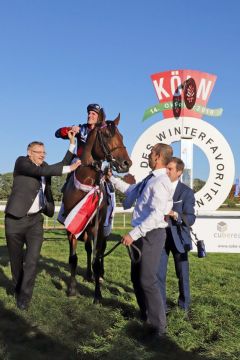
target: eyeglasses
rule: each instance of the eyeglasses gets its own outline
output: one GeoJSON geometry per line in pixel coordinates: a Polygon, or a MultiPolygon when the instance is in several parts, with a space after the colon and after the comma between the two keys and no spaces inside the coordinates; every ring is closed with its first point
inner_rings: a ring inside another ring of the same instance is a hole
{"type": "Polygon", "coordinates": [[[39,154],[47,155],[47,153],[43,151],[30,150],[34,153],[39,154]]]}

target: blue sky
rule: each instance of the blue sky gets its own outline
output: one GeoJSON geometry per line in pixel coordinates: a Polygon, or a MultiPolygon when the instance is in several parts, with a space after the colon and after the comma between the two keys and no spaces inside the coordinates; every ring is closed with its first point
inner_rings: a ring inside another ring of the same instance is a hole
{"type": "MultiPolygon", "coordinates": [[[[163,117],[159,114],[142,123],[143,112],[150,106],[158,102],[150,77],[151,74],[173,69],[192,69],[215,74],[218,78],[208,104],[210,108],[223,107],[224,112],[221,118],[204,118],[222,133],[231,146],[236,161],[236,175],[240,176],[239,139],[239,131],[238,120],[240,116],[239,97],[240,74],[239,70],[240,58],[239,44],[240,32],[240,24],[239,20],[240,4],[238,0],[220,2],[215,0],[196,2],[187,0],[166,2],[158,0],[122,0],[118,2],[107,0],[64,0],[12,0],[6,1],[0,0],[0,47],[1,51],[0,74],[1,159],[0,164],[0,173],[12,171],[16,157],[26,154],[26,145],[33,140],[40,140],[45,143],[47,151],[47,161],[51,163],[59,161],[63,157],[68,143],[54,137],[55,130],[62,126],[82,123],[86,121],[86,106],[92,102],[97,102],[105,108],[108,119],[113,119],[120,111],[121,115],[120,129],[130,154],[138,137],[150,126],[163,117]]],[[[207,160],[200,150],[195,156],[194,176],[205,180],[208,175],[208,165],[207,160]]]]}

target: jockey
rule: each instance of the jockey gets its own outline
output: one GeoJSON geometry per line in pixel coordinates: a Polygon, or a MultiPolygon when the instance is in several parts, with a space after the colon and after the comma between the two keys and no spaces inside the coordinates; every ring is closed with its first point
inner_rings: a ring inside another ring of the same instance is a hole
{"type": "MultiPolygon", "coordinates": [[[[72,126],[59,128],[55,133],[56,138],[68,139],[67,133],[71,130],[75,133],[75,136],[77,140],[77,157],[81,157],[86,141],[88,135],[90,131],[94,129],[99,120],[98,118],[101,107],[97,104],[89,104],[87,107],[87,112],[88,114],[87,119],[87,123],[83,124],[75,125],[72,126]]],[[[64,207],[62,202],[61,207],[61,208],[58,215],[58,221],[63,224],[65,219],[64,207]]],[[[63,193],[70,176],[67,176],[66,181],[61,190],[63,193]]]]}
{"type": "Polygon", "coordinates": [[[76,135],[75,136],[77,139],[77,155],[79,158],[82,154],[85,143],[88,135],[91,130],[95,128],[95,127],[98,122],[98,115],[100,111],[100,106],[97,104],[89,104],[87,107],[87,111],[88,115],[87,119],[87,123],[83,124],[79,124],[78,126],[74,125],[69,127],[63,127],[59,129],[54,133],[57,138],[68,139],[68,131],[70,130],[74,131],[76,135]]]}

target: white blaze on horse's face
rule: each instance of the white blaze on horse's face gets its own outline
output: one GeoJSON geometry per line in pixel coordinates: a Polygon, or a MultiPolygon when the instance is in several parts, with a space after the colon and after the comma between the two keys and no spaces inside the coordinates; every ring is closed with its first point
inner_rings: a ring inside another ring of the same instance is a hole
{"type": "Polygon", "coordinates": [[[44,161],[45,157],[46,154],[45,149],[43,145],[34,145],[29,149],[28,150],[28,155],[31,161],[35,164],[39,166],[42,165],[43,161],[44,161]]]}
{"type": "Polygon", "coordinates": [[[98,117],[98,113],[97,113],[94,111],[90,110],[88,113],[88,117],[87,122],[89,125],[95,125],[97,123],[98,117]]]}

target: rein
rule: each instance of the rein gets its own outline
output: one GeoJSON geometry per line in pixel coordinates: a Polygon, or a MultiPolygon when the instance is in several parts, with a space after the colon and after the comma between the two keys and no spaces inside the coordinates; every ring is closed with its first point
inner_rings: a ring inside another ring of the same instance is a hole
{"type": "MultiPolygon", "coordinates": [[[[136,264],[140,262],[141,258],[142,255],[140,250],[136,245],[132,244],[129,246],[127,246],[127,250],[130,258],[133,263],[136,264]],[[136,251],[137,255],[137,257],[134,253],[133,248],[136,251]]],[[[107,251],[104,255],[100,255],[99,257],[100,259],[105,257],[112,253],[122,242],[120,239],[108,252],[107,251]]]]}
{"type": "Polygon", "coordinates": [[[103,134],[102,134],[100,130],[101,129],[97,130],[97,138],[99,142],[101,148],[104,154],[106,160],[112,164],[118,166],[118,164],[116,160],[114,158],[112,154],[115,150],[126,148],[125,146],[118,146],[111,149],[109,148],[108,144],[104,140],[103,134]]]}
{"type": "MultiPolygon", "coordinates": [[[[99,198],[98,204],[97,206],[97,210],[95,218],[94,232],[93,247],[93,262],[96,257],[97,249],[97,240],[99,224],[98,218],[99,220],[100,203],[100,196],[99,198]]],[[[103,192],[102,188],[102,184],[100,184],[100,192],[103,192]]]]}

